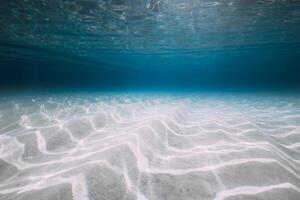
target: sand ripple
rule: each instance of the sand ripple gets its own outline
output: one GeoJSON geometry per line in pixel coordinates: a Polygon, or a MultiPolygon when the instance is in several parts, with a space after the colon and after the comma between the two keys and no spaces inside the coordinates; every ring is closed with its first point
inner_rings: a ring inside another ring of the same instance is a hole
{"type": "Polygon", "coordinates": [[[39,200],[63,200],[134,199],[145,200],[168,199],[172,200],[181,199],[291,199],[300,200],[300,102],[298,97],[269,95],[247,95],[243,94],[229,95],[156,95],[152,94],[142,95],[102,95],[72,95],[8,98],[3,98],[0,103],[0,200],[18,199],[39,200]]]}

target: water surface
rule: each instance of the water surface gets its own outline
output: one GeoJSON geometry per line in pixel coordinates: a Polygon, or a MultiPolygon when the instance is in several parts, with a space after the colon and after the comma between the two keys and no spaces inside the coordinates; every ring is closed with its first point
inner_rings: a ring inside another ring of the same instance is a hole
{"type": "Polygon", "coordinates": [[[77,0],[73,1],[63,0],[48,1],[20,0],[13,0],[0,2],[0,24],[3,28],[0,33],[0,58],[2,71],[1,78],[3,84],[34,85],[79,85],[112,86],[118,87],[127,86],[134,87],[138,85],[156,88],[165,87],[198,87],[213,85],[220,87],[224,85],[235,86],[267,86],[278,85],[299,86],[299,82],[300,19],[300,3],[296,0],[234,0],[230,1],[192,0],[112,0],[108,1],[98,0],[77,0]]]}

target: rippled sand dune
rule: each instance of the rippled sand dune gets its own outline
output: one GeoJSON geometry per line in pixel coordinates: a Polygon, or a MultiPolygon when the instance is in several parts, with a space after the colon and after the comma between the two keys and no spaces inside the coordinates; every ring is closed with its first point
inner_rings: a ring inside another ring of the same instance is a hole
{"type": "Polygon", "coordinates": [[[300,200],[300,102],[298,97],[269,95],[249,95],[243,94],[221,95],[104,95],[74,95],[22,97],[2,98],[0,105],[0,200],[98,200],[102,199],[177,200],[208,199],[223,200],[243,199],[300,200]]]}

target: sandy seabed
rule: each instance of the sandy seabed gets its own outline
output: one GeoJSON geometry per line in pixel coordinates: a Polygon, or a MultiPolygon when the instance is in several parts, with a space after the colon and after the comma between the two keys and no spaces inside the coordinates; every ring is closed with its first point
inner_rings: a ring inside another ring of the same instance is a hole
{"type": "Polygon", "coordinates": [[[268,94],[203,94],[199,95],[121,94],[68,95],[55,96],[11,97],[2,98],[0,104],[0,200],[112,200],[116,199],[161,200],[181,200],[204,199],[227,200],[241,199],[300,200],[300,98],[296,96],[268,94]]]}

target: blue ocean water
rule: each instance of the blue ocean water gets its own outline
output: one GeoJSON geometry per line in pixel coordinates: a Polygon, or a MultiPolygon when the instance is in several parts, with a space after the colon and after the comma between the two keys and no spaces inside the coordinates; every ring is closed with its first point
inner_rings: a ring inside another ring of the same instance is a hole
{"type": "Polygon", "coordinates": [[[12,0],[0,2],[0,63],[1,67],[0,80],[3,87],[87,87],[94,87],[100,89],[123,88],[158,89],[198,88],[211,87],[217,88],[260,87],[298,87],[300,82],[299,74],[300,58],[300,2],[296,0],[234,0],[230,1],[216,0],[108,0],[77,0],[73,1],[63,0],[48,1],[44,0],[12,0]]]}

